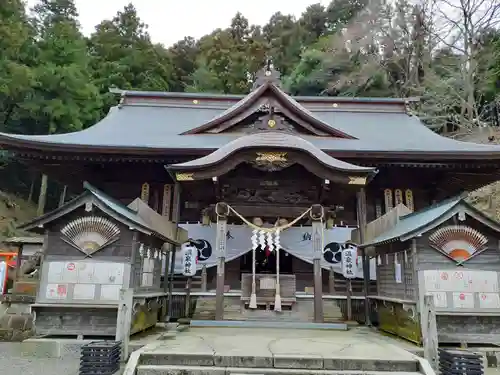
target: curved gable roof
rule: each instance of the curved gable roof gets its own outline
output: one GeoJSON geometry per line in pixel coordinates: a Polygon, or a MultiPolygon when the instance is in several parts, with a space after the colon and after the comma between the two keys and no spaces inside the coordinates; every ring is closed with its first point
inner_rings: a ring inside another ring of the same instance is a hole
{"type": "Polygon", "coordinates": [[[193,160],[187,162],[170,165],[168,169],[177,170],[187,170],[206,167],[221,162],[236,152],[242,150],[262,147],[281,150],[295,150],[304,152],[315,158],[321,163],[326,166],[333,169],[344,172],[350,172],[370,174],[375,172],[375,168],[358,166],[333,158],[303,138],[287,133],[269,131],[243,136],[229,143],[206,156],[193,160]]]}

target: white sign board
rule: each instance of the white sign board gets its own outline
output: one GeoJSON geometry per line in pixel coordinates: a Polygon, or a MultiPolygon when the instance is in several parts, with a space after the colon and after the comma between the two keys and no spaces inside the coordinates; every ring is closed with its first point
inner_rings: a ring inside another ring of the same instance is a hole
{"type": "Polygon", "coordinates": [[[184,243],[182,246],[183,276],[195,276],[197,269],[196,264],[197,266],[197,248],[189,243],[184,243]]]}
{"type": "Polygon", "coordinates": [[[445,292],[427,292],[427,294],[429,294],[433,296],[434,302],[434,306],[437,308],[447,308],[448,304],[447,297],[447,293],[445,292]]]}
{"type": "Polygon", "coordinates": [[[357,273],[356,258],[357,260],[357,250],[353,248],[347,248],[342,251],[341,256],[342,269],[342,273],[345,278],[355,278],[357,273]]]}
{"type": "Polygon", "coordinates": [[[57,283],[70,284],[107,284],[122,285],[124,277],[124,263],[106,262],[78,261],[72,262],[53,262],[49,262],[48,277],[48,283],[59,284],[57,283]]]}
{"type": "Polygon", "coordinates": [[[424,274],[426,290],[431,291],[453,292],[486,293],[497,293],[499,292],[497,272],[493,271],[453,270],[426,270],[424,274]]]}
{"type": "Polygon", "coordinates": [[[67,302],[86,303],[94,301],[118,301],[119,297],[119,291],[123,286],[125,278],[125,264],[114,262],[101,262],[90,260],[80,261],[50,261],[46,263],[48,268],[46,274],[46,284],[41,287],[41,297],[55,302],[67,302]]]}
{"type": "Polygon", "coordinates": [[[442,310],[457,311],[484,310],[482,309],[496,310],[500,309],[499,276],[496,271],[486,271],[457,268],[449,270],[427,270],[419,272],[419,277],[423,283],[423,292],[433,296],[436,308],[442,310]]]}
{"type": "Polygon", "coordinates": [[[269,278],[265,277],[260,279],[260,289],[262,290],[266,290],[275,289],[276,285],[275,279],[273,278],[269,278]]]}
{"type": "Polygon", "coordinates": [[[396,283],[402,283],[402,265],[399,263],[395,263],[395,279],[396,283]]]}
{"type": "Polygon", "coordinates": [[[6,282],[5,284],[5,282],[7,275],[7,264],[5,261],[1,261],[3,262],[0,262],[0,295],[3,295],[6,291],[4,290],[6,282]]]}
{"type": "Polygon", "coordinates": [[[474,307],[474,295],[475,294],[471,293],[453,292],[453,307],[458,308],[473,309],[474,307]]]}

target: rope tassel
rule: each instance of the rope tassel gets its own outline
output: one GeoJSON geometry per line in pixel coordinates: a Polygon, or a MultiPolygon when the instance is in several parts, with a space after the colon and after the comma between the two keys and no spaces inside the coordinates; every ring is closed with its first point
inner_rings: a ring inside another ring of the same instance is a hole
{"type": "Polygon", "coordinates": [[[252,232],[251,243],[252,241],[252,288],[249,305],[249,308],[253,309],[257,309],[256,288],[256,250],[259,245],[258,240],[258,232],[255,228],[252,232]]]}
{"type": "Polygon", "coordinates": [[[279,261],[280,245],[280,231],[278,228],[275,233],[274,242],[274,247],[276,251],[276,282],[275,299],[274,310],[278,312],[282,311],[281,301],[280,290],[280,281],[279,276],[280,270],[279,265],[280,259],[279,261]]]}

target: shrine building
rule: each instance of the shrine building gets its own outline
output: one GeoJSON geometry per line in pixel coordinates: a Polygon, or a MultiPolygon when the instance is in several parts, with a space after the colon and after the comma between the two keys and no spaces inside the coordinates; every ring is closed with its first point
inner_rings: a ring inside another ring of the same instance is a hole
{"type": "Polygon", "coordinates": [[[171,264],[171,296],[189,294],[198,301],[193,315],[201,319],[252,319],[262,309],[268,314],[286,310],[298,320],[322,322],[366,317],[368,309],[363,301],[371,293],[376,293],[373,268],[364,250],[356,251],[356,244],[366,242],[365,226],[403,203],[409,211],[416,211],[500,179],[500,146],[468,143],[440,136],[429,129],[410,110],[413,99],[326,97],[292,97],[281,87],[279,73],[269,67],[260,71],[249,95],[128,91],[112,90],[122,98],[100,122],[84,130],[65,134],[32,136],[0,133],[0,146],[20,160],[77,192],[81,191],[84,181],[125,205],[139,197],[158,213],[185,230],[197,252],[197,275],[185,275],[181,248],[171,249],[175,259],[171,264]],[[342,266],[342,252],[354,248],[354,258],[348,268],[342,266]]]}

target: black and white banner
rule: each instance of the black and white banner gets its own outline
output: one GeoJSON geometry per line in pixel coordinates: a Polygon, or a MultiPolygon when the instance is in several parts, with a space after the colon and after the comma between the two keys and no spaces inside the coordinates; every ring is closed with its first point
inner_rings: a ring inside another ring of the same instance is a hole
{"type": "MultiPolygon", "coordinates": [[[[198,250],[198,270],[204,265],[209,268],[217,265],[217,259],[215,254],[216,224],[205,226],[199,224],[180,224],[181,227],[188,231],[188,235],[193,241],[198,250]]],[[[324,229],[322,267],[326,269],[332,268],[336,273],[342,273],[341,260],[342,250],[346,248],[345,242],[350,240],[353,228],[341,227],[335,227],[331,229],[324,229]]],[[[292,227],[280,233],[280,239],[281,249],[303,261],[313,264],[312,229],[309,225],[302,227],[292,227]]],[[[226,262],[230,261],[243,255],[252,249],[251,237],[252,229],[244,225],[228,225],[226,234],[227,244],[226,262]]],[[[182,254],[177,250],[176,255],[175,274],[183,274],[182,254]]],[[[356,277],[363,278],[361,257],[356,258],[356,277]]],[[[370,260],[370,273],[371,279],[375,279],[375,270],[376,264],[375,260],[370,260]]]]}

